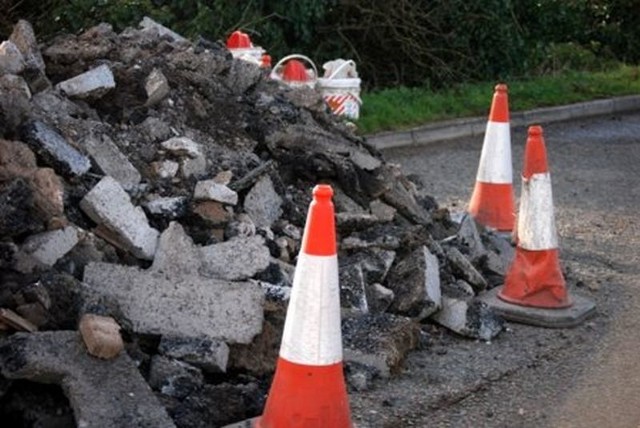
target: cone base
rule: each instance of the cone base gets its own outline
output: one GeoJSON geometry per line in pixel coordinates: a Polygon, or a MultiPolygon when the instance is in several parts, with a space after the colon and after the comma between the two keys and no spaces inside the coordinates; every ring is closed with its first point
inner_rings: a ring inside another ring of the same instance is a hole
{"type": "Polygon", "coordinates": [[[513,230],[515,223],[515,203],[512,183],[488,183],[477,181],[469,203],[468,212],[475,218],[477,222],[487,227],[500,231],[508,232],[513,230]]]}
{"type": "Polygon", "coordinates": [[[302,365],[290,362],[280,357],[277,363],[276,371],[263,414],[252,423],[255,428],[288,428],[317,427],[352,428],[348,399],[344,378],[342,362],[326,366],[316,366],[302,365]]]}
{"type": "Polygon", "coordinates": [[[514,259],[505,277],[504,285],[499,293],[498,297],[506,302],[523,306],[551,309],[565,308],[571,306],[566,288],[566,284],[560,268],[558,249],[537,251],[530,251],[517,247],[514,259]]]}
{"type": "Polygon", "coordinates": [[[570,328],[579,325],[595,313],[596,307],[594,302],[586,298],[579,295],[572,295],[571,298],[573,304],[567,308],[553,309],[528,307],[509,303],[498,297],[498,293],[501,291],[502,287],[496,287],[480,295],[479,299],[493,309],[495,312],[506,320],[519,323],[541,327],[552,328],[570,328]]]}

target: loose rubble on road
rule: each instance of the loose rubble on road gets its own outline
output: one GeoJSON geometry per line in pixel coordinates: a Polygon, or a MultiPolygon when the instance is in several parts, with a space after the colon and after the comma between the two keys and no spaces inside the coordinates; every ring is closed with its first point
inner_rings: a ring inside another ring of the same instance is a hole
{"type": "Polygon", "coordinates": [[[352,394],[371,388],[399,370],[406,354],[421,345],[421,325],[439,325],[465,337],[489,341],[503,330],[503,321],[475,298],[477,293],[500,283],[514,251],[508,239],[479,228],[468,216],[455,223],[420,184],[389,163],[345,122],[329,113],[319,94],[308,88],[291,88],[270,79],[257,65],[233,58],[222,44],[201,39],[193,43],[146,18],[138,29],[131,28],[117,34],[105,23],[77,35],[63,35],[40,47],[29,23],[21,20],[0,47],[0,390],[1,420],[29,420],[37,426],[65,425],[112,427],[134,426],[189,427],[219,426],[260,414],[278,352],[290,287],[313,185],[324,182],[333,185],[338,235],[344,354],[347,380],[352,394]],[[70,406],[46,383],[61,386],[70,406]]]}

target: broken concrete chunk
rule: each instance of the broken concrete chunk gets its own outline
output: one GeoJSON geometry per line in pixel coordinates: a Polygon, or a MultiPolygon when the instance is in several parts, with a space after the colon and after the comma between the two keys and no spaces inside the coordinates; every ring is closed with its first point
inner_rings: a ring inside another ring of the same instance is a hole
{"type": "Polygon", "coordinates": [[[371,213],[381,221],[386,222],[394,221],[393,220],[397,211],[396,209],[386,204],[378,199],[372,200],[369,206],[371,213]]]}
{"type": "Polygon", "coordinates": [[[162,197],[151,195],[151,199],[144,204],[144,206],[150,214],[158,215],[171,220],[181,217],[187,213],[187,198],[182,196],[174,197],[162,197]]]}
{"type": "Polygon", "coordinates": [[[270,228],[275,221],[282,215],[282,211],[281,207],[283,202],[281,197],[276,192],[271,179],[268,175],[263,175],[248,193],[245,198],[244,203],[244,210],[251,218],[257,227],[270,228]]]}
{"type": "Polygon", "coordinates": [[[73,409],[76,425],[81,427],[121,428],[125,426],[134,427],[176,428],[174,424],[141,375],[135,363],[123,351],[116,359],[105,361],[90,357],[85,351],[79,334],[74,331],[51,331],[36,333],[17,333],[3,341],[0,347],[0,369],[4,377],[11,379],[24,379],[36,382],[49,383],[57,383],[63,387],[73,409]]]}
{"type": "Polygon", "coordinates": [[[476,222],[472,216],[468,214],[466,214],[461,221],[457,236],[461,243],[468,248],[471,260],[475,260],[486,254],[486,251],[480,237],[476,222]]]}
{"type": "Polygon", "coordinates": [[[180,360],[200,368],[206,372],[226,372],[229,356],[229,348],[226,343],[218,340],[213,340],[207,337],[191,338],[163,336],[159,346],[159,352],[166,356],[180,360]]]}
{"type": "Polygon", "coordinates": [[[44,162],[50,165],[59,173],[65,175],[81,176],[87,172],[91,167],[91,163],[89,159],[69,144],[64,137],[51,127],[43,122],[37,120],[27,122],[21,127],[20,131],[23,141],[29,145],[38,157],[42,158],[44,162]]]}
{"type": "Polygon", "coordinates": [[[0,321],[9,326],[19,331],[34,332],[38,330],[37,326],[21,316],[17,314],[13,311],[9,309],[5,308],[0,308],[0,321]]]}
{"type": "Polygon", "coordinates": [[[230,343],[248,343],[261,331],[263,316],[263,294],[258,285],[250,282],[230,282],[201,277],[195,273],[172,276],[152,268],[147,271],[132,267],[100,263],[90,263],[85,267],[84,280],[91,292],[106,296],[117,302],[124,316],[131,322],[133,331],[141,333],[190,337],[206,337],[223,340],[230,343]]]}
{"type": "Polygon", "coordinates": [[[118,182],[111,177],[105,176],[80,202],[80,207],[95,222],[102,225],[115,234],[121,245],[137,257],[148,260],[152,260],[155,253],[159,232],[150,226],[142,208],[133,205],[128,194],[124,191],[118,182]]]}
{"type": "Polygon", "coordinates": [[[127,157],[123,154],[115,143],[106,135],[98,136],[91,135],[83,143],[85,149],[94,160],[103,173],[114,178],[125,189],[132,189],[140,183],[141,176],[137,169],[130,163],[127,157]]]}
{"type": "Polygon", "coordinates": [[[104,64],[65,81],[59,83],[56,87],[67,96],[73,98],[99,98],[115,87],[116,85],[113,74],[108,65],[104,64]]]}
{"type": "Polygon", "coordinates": [[[25,67],[25,62],[22,54],[16,45],[10,41],[5,41],[0,44],[0,75],[11,74],[16,75],[21,74],[25,67]]]}
{"type": "Polygon", "coordinates": [[[194,273],[197,273],[202,263],[200,251],[193,243],[191,239],[185,232],[180,223],[175,222],[171,222],[161,235],[159,240],[157,249],[152,266],[152,269],[172,277],[177,276],[187,276],[194,273]]]}
{"type": "Polygon", "coordinates": [[[369,305],[371,312],[380,313],[386,311],[392,303],[395,297],[395,295],[393,291],[389,289],[378,283],[375,283],[371,288],[371,297],[367,299],[369,300],[369,305]]]}
{"type": "Polygon", "coordinates": [[[166,160],[161,162],[153,162],[151,165],[153,171],[156,176],[160,178],[171,178],[175,177],[179,169],[179,163],[170,160],[166,160]]]}
{"type": "Polygon", "coordinates": [[[177,156],[195,158],[203,155],[202,149],[201,145],[186,137],[175,137],[167,140],[161,143],[161,147],[172,153],[177,156]]]}
{"type": "Polygon", "coordinates": [[[28,68],[34,68],[39,70],[44,73],[45,69],[45,64],[41,54],[33,28],[29,22],[25,20],[19,20],[17,24],[14,26],[13,31],[9,39],[21,52],[28,68]]]}
{"type": "Polygon", "coordinates": [[[468,282],[473,287],[476,292],[486,289],[487,283],[484,278],[467,258],[455,247],[447,247],[445,250],[446,256],[451,265],[454,275],[468,282]]]}
{"type": "Polygon", "coordinates": [[[369,367],[375,371],[376,375],[383,377],[387,377],[398,370],[408,353],[418,345],[420,334],[420,327],[418,323],[405,317],[385,313],[358,316],[345,319],[342,324],[342,334],[344,346],[344,360],[347,365],[354,362],[369,367]]]}
{"type": "Polygon", "coordinates": [[[387,278],[387,286],[394,292],[395,297],[390,309],[394,312],[422,319],[437,311],[441,305],[441,295],[439,269],[437,257],[429,252],[428,247],[424,246],[417,249],[392,267],[387,278]]]}
{"type": "Polygon", "coordinates": [[[118,356],[124,348],[124,343],[120,334],[120,327],[113,318],[91,314],[86,314],[82,316],[79,325],[79,329],[81,336],[89,354],[102,359],[112,359],[118,356]]]}
{"type": "Polygon", "coordinates": [[[230,184],[232,177],[233,179],[233,172],[229,170],[225,170],[227,171],[222,171],[217,174],[213,179],[215,182],[226,186],[230,184]]]}
{"type": "Polygon", "coordinates": [[[219,202],[230,205],[236,205],[238,201],[238,194],[226,186],[215,182],[214,180],[205,180],[197,182],[194,192],[194,199],[199,200],[210,200],[219,202]]]}
{"type": "Polygon", "coordinates": [[[67,226],[65,228],[46,232],[28,237],[20,248],[20,252],[17,256],[16,268],[22,272],[31,272],[38,266],[43,265],[47,267],[51,267],[77,244],[79,239],[77,229],[73,226],[67,226]]]}
{"type": "Polygon", "coordinates": [[[455,298],[444,296],[442,298],[442,309],[430,317],[435,321],[445,327],[461,335],[468,337],[485,340],[490,340],[502,331],[504,323],[502,319],[488,306],[484,303],[474,298],[470,299],[466,298],[455,298]]]}
{"type": "Polygon", "coordinates": [[[246,238],[238,237],[221,243],[200,248],[203,261],[202,272],[205,276],[230,280],[242,280],[253,277],[257,273],[266,269],[269,265],[271,258],[269,250],[261,236],[258,235],[246,238]]]}
{"type": "Polygon", "coordinates": [[[167,37],[174,41],[179,42],[188,42],[190,41],[177,33],[162,25],[156,22],[149,17],[145,16],[138,25],[145,30],[155,32],[158,36],[163,37],[167,37]]]}
{"type": "Polygon", "coordinates": [[[204,382],[204,378],[202,372],[197,368],[183,362],[164,357],[160,355],[154,355],[151,360],[148,384],[154,389],[165,395],[177,398],[182,399],[201,387],[204,382]]]}
{"type": "Polygon", "coordinates": [[[340,298],[340,302],[342,307],[354,309],[362,313],[369,313],[369,308],[366,291],[366,285],[362,268],[360,264],[349,264],[351,265],[341,266],[339,270],[340,298]]]}
{"type": "Polygon", "coordinates": [[[147,96],[146,106],[151,106],[157,103],[166,97],[170,91],[170,87],[167,79],[159,69],[153,69],[147,78],[145,84],[145,89],[147,96]]]}
{"type": "Polygon", "coordinates": [[[359,150],[355,150],[351,152],[350,157],[351,161],[360,168],[366,171],[370,171],[374,170],[382,165],[382,161],[374,157],[367,152],[363,149],[359,150]]]}

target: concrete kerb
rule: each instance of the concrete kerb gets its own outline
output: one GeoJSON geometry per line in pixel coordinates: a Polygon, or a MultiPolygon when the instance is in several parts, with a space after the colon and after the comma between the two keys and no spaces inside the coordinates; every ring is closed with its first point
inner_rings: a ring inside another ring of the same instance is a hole
{"type": "MultiPolygon", "coordinates": [[[[476,117],[472,118],[465,118],[433,123],[407,130],[384,132],[364,136],[371,145],[380,150],[410,146],[418,146],[458,138],[479,136],[484,134],[487,121],[487,117],[476,117]]],[[[545,108],[540,108],[522,112],[512,112],[510,120],[512,127],[519,127],[537,123],[543,124],[562,121],[640,110],[640,95],[626,96],[545,108]]]]}

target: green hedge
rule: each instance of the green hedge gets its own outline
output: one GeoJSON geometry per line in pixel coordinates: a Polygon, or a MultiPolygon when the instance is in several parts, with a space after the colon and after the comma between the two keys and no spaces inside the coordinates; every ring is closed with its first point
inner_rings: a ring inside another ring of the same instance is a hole
{"type": "Polygon", "coordinates": [[[0,0],[0,8],[6,12],[0,19],[0,33],[6,38],[16,20],[24,17],[32,22],[40,36],[47,37],[62,31],[78,32],[100,22],[109,22],[118,30],[136,24],[145,14],[189,37],[200,35],[210,39],[224,40],[231,31],[241,28],[250,34],[255,43],[267,48],[275,59],[290,53],[302,53],[313,58],[320,65],[325,61],[339,57],[355,59],[367,87],[420,86],[440,88],[459,82],[485,81],[540,75],[573,69],[597,70],[619,61],[636,64],[640,61],[640,0],[486,0],[482,2],[463,0],[252,0],[240,2],[229,0],[0,0]]]}

